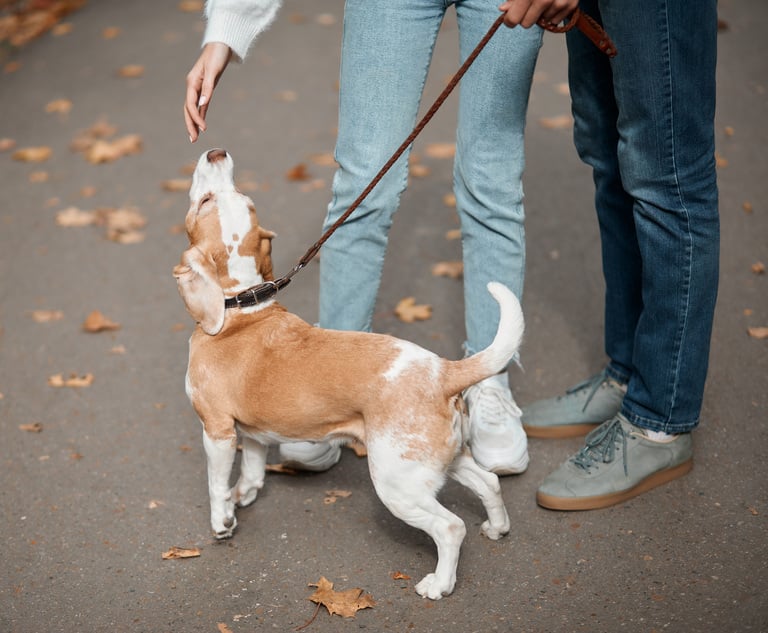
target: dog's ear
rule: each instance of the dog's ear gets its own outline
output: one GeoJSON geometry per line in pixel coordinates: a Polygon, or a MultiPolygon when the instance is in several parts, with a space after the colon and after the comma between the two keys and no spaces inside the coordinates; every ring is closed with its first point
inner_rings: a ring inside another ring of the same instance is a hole
{"type": "Polygon", "coordinates": [[[217,335],[223,326],[225,309],[224,305],[225,299],[223,291],[218,282],[215,264],[211,258],[204,255],[197,247],[192,247],[183,253],[181,263],[173,268],[173,274],[176,279],[179,292],[185,303],[187,310],[196,322],[200,323],[203,331],[210,335],[217,335]]]}
{"type": "Polygon", "coordinates": [[[274,281],[274,276],[271,255],[272,239],[277,235],[273,232],[259,227],[259,241],[258,250],[259,254],[258,261],[259,272],[265,281],[274,281]]]}

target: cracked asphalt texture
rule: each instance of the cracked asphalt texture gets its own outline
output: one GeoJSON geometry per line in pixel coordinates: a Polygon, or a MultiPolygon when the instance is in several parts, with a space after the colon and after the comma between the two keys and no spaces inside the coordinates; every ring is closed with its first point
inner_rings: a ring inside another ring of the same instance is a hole
{"type": "MultiPolygon", "coordinates": [[[[722,266],[708,386],[690,475],[619,506],[595,512],[563,513],[538,509],[533,496],[541,479],[580,446],[580,440],[530,440],[531,466],[524,475],[503,478],[503,493],[514,527],[507,538],[493,543],[481,537],[482,506],[457,484],[448,483],[441,497],[468,525],[454,594],[436,603],[420,599],[412,587],[436,562],[432,540],[391,516],[374,495],[364,460],[345,450],[341,463],[324,475],[270,475],[257,503],[239,511],[235,538],[217,544],[209,531],[206,474],[199,424],[183,392],[188,338],[192,328],[170,273],[187,241],[178,230],[187,209],[187,195],[161,188],[209,147],[225,147],[234,155],[239,181],[248,182],[263,225],[279,233],[274,243],[275,272],[285,273],[320,233],[333,168],[315,165],[309,157],[334,150],[342,2],[287,0],[275,26],[261,38],[244,66],[231,66],[218,88],[209,117],[210,129],[194,147],[187,140],[181,115],[185,76],[199,52],[200,14],[181,12],[176,1],[91,1],[67,19],[69,34],[44,36],[5,59],[22,65],[0,77],[0,136],[14,139],[20,147],[50,146],[54,155],[43,164],[22,163],[0,152],[0,530],[3,546],[0,591],[0,631],[9,633],[291,631],[311,620],[310,584],[325,576],[339,589],[361,587],[378,603],[348,621],[321,611],[305,631],[708,632],[768,630],[767,478],[768,342],[748,336],[747,327],[768,326],[768,276],[751,271],[752,264],[768,261],[768,44],[768,5],[758,0],[722,0],[717,128],[722,225],[722,266]],[[98,227],[66,228],[56,225],[56,212],[68,208],[136,207],[148,220],[144,242],[115,244],[98,227]],[[123,134],[140,134],[144,151],[108,164],[92,165],[68,148],[74,136],[104,117],[123,134]],[[80,324],[93,309],[120,323],[121,330],[86,334],[80,324]],[[48,376],[93,373],[93,385],[81,389],[49,387],[48,376]],[[160,558],[172,546],[200,548],[201,556],[184,561],[160,558]],[[299,162],[307,165],[313,180],[291,183],[284,174],[299,162]],[[30,314],[37,309],[62,310],[64,319],[36,324],[30,314]],[[46,104],[64,97],[74,104],[68,116],[45,112],[46,104]],[[116,71],[129,63],[144,66],[143,77],[119,78],[116,71]],[[349,490],[351,495],[326,505],[326,490],[349,490]],[[104,39],[107,27],[120,27],[118,38],[104,39]],[[41,423],[40,433],[21,431],[19,426],[41,423]]],[[[569,113],[563,36],[546,34],[530,105],[525,178],[528,246],[523,370],[511,373],[519,404],[558,393],[602,368],[602,283],[591,175],[574,153],[570,129],[550,129],[539,122],[569,113]]],[[[442,197],[451,190],[451,161],[424,157],[425,145],[454,139],[455,95],[423,133],[414,150],[431,173],[411,181],[392,232],[375,327],[456,359],[463,336],[460,280],[432,277],[432,263],[459,259],[459,244],[444,237],[458,222],[442,197]],[[401,324],[391,312],[399,299],[411,295],[435,309],[431,321],[401,324]]],[[[427,107],[457,66],[455,22],[449,14],[439,40],[424,102],[427,107]]],[[[282,303],[311,322],[316,318],[317,266],[312,264],[279,296],[282,303]]]]}

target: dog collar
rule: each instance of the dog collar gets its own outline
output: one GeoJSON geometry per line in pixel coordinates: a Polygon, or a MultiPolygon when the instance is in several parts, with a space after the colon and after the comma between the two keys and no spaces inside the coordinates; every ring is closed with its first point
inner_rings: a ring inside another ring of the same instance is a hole
{"type": "Polygon", "coordinates": [[[244,308],[263,303],[273,298],[275,294],[290,282],[290,278],[284,277],[274,281],[268,281],[248,289],[232,297],[225,299],[225,309],[236,308],[244,308]]]}

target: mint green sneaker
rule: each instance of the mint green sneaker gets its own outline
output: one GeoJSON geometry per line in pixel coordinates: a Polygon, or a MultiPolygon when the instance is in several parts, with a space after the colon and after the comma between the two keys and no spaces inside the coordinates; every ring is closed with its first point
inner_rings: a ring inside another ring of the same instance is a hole
{"type": "Polygon", "coordinates": [[[528,437],[545,438],[563,438],[574,437],[585,434],[604,422],[611,419],[618,414],[627,388],[611,378],[604,371],[568,389],[564,395],[538,401],[522,408],[522,423],[528,437]]]}
{"type": "Polygon", "coordinates": [[[584,447],[544,480],[537,492],[537,503],[543,507],[556,510],[587,510],[603,508],[622,502],[685,474],[692,469],[692,442],[690,433],[676,435],[664,440],[652,440],[645,434],[644,430],[631,424],[620,414],[606,422],[587,436],[584,447]]]}

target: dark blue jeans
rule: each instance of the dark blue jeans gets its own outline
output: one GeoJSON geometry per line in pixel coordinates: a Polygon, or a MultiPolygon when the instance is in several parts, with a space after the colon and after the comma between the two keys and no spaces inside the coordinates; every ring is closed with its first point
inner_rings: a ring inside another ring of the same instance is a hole
{"type": "Polygon", "coordinates": [[[714,154],[714,132],[717,13],[715,0],[583,0],[580,7],[601,22],[615,43],[619,54],[610,60],[575,29],[568,34],[569,76],[575,122],[574,135],[579,157],[593,168],[606,290],[605,339],[609,375],[629,385],[622,412],[636,426],[671,433],[689,432],[698,424],[706,376],[719,269],[719,216],[714,154]]]}

